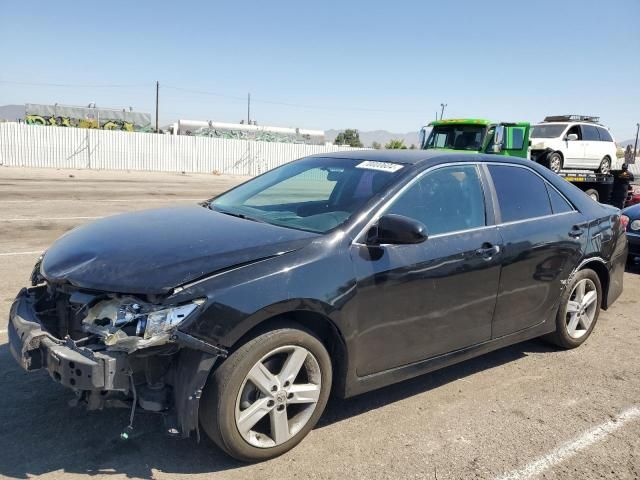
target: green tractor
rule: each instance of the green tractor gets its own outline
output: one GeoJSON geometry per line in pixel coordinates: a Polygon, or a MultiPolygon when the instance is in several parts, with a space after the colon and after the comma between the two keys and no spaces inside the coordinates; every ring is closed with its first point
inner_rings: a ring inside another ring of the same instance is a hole
{"type": "Polygon", "coordinates": [[[483,119],[446,119],[432,122],[420,130],[420,143],[422,149],[437,149],[453,151],[460,151],[474,153],[484,153],[529,158],[529,142],[530,124],[526,122],[511,123],[505,122],[496,123],[483,119]]]}

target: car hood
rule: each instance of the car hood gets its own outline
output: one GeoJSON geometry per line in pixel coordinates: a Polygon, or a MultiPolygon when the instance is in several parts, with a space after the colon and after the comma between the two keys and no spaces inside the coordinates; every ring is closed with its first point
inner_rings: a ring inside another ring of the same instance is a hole
{"type": "Polygon", "coordinates": [[[551,138],[535,138],[531,137],[530,140],[532,149],[542,149],[547,148],[547,145],[549,145],[554,142],[555,139],[551,138]]]}
{"type": "Polygon", "coordinates": [[[50,282],[68,282],[78,287],[111,292],[138,294],[167,294],[175,287],[228,268],[257,261],[298,249],[310,242],[317,234],[262,223],[230,216],[201,207],[187,207],[156,209],[124,214],[102,219],[72,230],[59,239],[47,251],[41,263],[41,274],[50,282]]]}

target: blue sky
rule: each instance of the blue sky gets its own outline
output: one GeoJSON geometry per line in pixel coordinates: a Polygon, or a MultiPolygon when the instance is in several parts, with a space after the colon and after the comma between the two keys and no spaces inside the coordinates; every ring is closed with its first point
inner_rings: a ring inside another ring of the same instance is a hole
{"type": "Polygon", "coordinates": [[[154,114],[155,80],[160,80],[160,123],[182,118],[237,122],[246,116],[246,93],[252,92],[252,116],[262,124],[328,129],[333,128],[385,129],[396,132],[414,131],[434,117],[442,102],[448,103],[444,117],[485,117],[494,120],[540,120],[547,114],[572,113],[599,114],[620,141],[633,137],[640,114],[640,0],[489,1],[301,2],[173,2],[157,1],[59,2],[34,1],[3,1],[0,25],[3,52],[0,73],[0,104],[40,103],[85,104],[92,102],[105,107],[131,107],[154,114]]]}

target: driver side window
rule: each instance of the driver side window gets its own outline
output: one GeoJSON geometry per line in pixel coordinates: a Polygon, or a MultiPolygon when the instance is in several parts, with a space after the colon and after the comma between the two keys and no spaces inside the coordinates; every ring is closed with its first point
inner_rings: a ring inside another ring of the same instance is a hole
{"type": "Polygon", "coordinates": [[[482,187],[477,168],[473,165],[460,165],[439,168],[426,174],[417,181],[397,198],[385,213],[402,215],[419,221],[426,225],[428,235],[434,235],[449,233],[479,227],[486,225],[485,205],[482,187]]]}
{"type": "Polygon", "coordinates": [[[582,140],[583,138],[581,129],[579,125],[575,125],[570,128],[569,129],[565,135],[565,139],[566,137],[567,139],[570,134],[576,134],[577,136],[577,140],[582,140]]]}

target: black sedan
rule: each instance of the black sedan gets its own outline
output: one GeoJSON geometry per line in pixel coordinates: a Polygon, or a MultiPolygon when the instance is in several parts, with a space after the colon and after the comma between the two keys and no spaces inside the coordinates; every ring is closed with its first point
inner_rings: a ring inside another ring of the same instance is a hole
{"type": "Polygon", "coordinates": [[[628,245],[619,209],[599,204],[545,168],[525,160],[506,157],[435,152],[355,151],[311,156],[267,172],[199,206],[144,211],[115,216],[82,226],[61,237],[41,258],[32,273],[32,287],[21,290],[10,311],[10,351],[26,370],[46,369],[54,380],[74,390],[78,401],[93,410],[112,405],[129,406],[132,420],[137,408],[164,413],[172,432],[186,437],[203,430],[227,453],[246,462],[271,458],[292,448],[314,427],[332,392],[345,398],[406,379],[518,342],[543,335],[563,348],[576,348],[591,335],[601,310],[610,306],[621,294],[628,245]]]}
{"type": "Polygon", "coordinates": [[[640,257],[640,203],[626,208],[622,212],[622,217],[623,221],[626,225],[627,230],[626,231],[629,247],[629,260],[631,261],[636,257],[640,257]]]}

